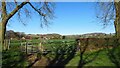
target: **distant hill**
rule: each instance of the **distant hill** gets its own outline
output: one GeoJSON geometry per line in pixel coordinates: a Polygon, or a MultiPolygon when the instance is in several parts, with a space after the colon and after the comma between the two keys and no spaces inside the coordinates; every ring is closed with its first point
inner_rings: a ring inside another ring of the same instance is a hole
{"type": "Polygon", "coordinates": [[[29,37],[27,36],[38,39],[39,38],[43,37],[51,39],[62,39],[64,36],[64,39],[70,39],[79,38],[83,38],[96,37],[108,37],[113,36],[116,34],[114,33],[107,34],[105,33],[89,33],[83,34],[69,35],[61,35],[57,33],[45,34],[26,34],[23,32],[15,32],[12,30],[8,30],[10,31],[6,31],[6,38],[16,38],[20,39],[22,37],[29,37]]]}
{"type": "Polygon", "coordinates": [[[83,36],[97,36],[108,35],[105,33],[86,33],[88,34],[83,34],[83,36]]]}

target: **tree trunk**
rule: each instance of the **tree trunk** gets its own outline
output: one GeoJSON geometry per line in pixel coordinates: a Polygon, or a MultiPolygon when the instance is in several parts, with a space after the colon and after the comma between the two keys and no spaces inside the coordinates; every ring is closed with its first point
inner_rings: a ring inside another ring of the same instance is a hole
{"type": "Polygon", "coordinates": [[[4,41],[5,37],[6,27],[7,24],[9,19],[14,15],[16,14],[14,13],[18,13],[16,12],[24,6],[24,5],[28,3],[29,2],[22,2],[20,5],[16,6],[16,8],[9,14],[7,14],[6,5],[6,4],[5,0],[2,0],[4,1],[0,3],[2,3],[2,9],[1,7],[2,11],[1,16],[2,21],[0,23],[0,51],[1,49],[1,52],[3,47],[1,46],[4,46],[4,41]]]}
{"type": "Polygon", "coordinates": [[[2,23],[0,23],[0,52],[2,52],[2,47],[3,43],[2,34],[2,23]]]}
{"type": "Polygon", "coordinates": [[[120,0],[119,2],[115,2],[115,6],[116,14],[116,18],[114,23],[116,35],[117,38],[120,38],[120,0]]]}
{"type": "MultiPolygon", "coordinates": [[[[2,2],[2,9],[1,7],[2,11],[1,15],[2,21],[0,23],[0,47],[1,49],[0,48],[1,52],[3,47],[1,46],[4,46],[4,41],[5,37],[6,27],[7,21],[8,23],[7,17],[6,4],[5,2],[2,2]]],[[[6,0],[2,0],[4,1],[6,0]]]]}
{"type": "MultiPolygon", "coordinates": [[[[0,23],[0,44],[1,44],[0,48],[2,48],[4,47],[4,43],[5,36],[6,28],[6,24],[3,24],[7,22],[7,19],[6,21],[2,21],[2,23],[0,23]],[[3,46],[3,47],[2,47],[2,46],[3,46]]],[[[3,49],[1,49],[1,50],[2,50],[3,49]]]]}

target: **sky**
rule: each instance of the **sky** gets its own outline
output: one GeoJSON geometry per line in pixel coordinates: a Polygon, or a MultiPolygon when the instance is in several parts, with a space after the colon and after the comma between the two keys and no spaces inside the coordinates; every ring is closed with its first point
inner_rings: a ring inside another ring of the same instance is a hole
{"type": "Polygon", "coordinates": [[[80,34],[91,33],[98,32],[96,33],[100,32],[109,34],[110,33],[114,33],[114,28],[113,24],[109,25],[105,28],[103,28],[102,24],[97,21],[95,15],[96,17],[95,10],[95,2],[57,2],[56,5],[55,14],[56,18],[50,21],[53,22],[48,26],[50,27],[45,27],[41,28],[40,25],[39,17],[37,15],[33,14],[32,15],[32,19],[28,21],[27,25],[25,26],[17,20],[15,16],[12,18],[11,19],[11,20],[14,19],[14,21],[10,21],[8,27],[7,25],[7,30],[14,30],[16,32],[25,32],[27,34],[42,34],[53,33],[57,33],[63,35],[68,35],[75,34],[73,35],[80,34]]]}

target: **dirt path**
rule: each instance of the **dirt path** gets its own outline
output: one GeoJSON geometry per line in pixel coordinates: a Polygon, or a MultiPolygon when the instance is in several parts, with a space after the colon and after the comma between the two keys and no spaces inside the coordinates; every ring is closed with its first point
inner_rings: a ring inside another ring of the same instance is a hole
{"type": "Polygon", "coordinates": [[[31,55],[28,57],[28,61],[30,65],[27,67],[36,67],[45,68],[48,64],[48,59],[46,57],[42,56],[40,60],[39,58],[38,60],[37,55],[31,55]]]}
{"type": "Polygon", "coordinates": [[[46,58],[42,56],[40,60],[38,60],[35,64],[34,63],[32,67],[37,66],[41,66],[42,68],[46,68],[44,67],[48,65],[48,61],[47,58],[46,58]]]}

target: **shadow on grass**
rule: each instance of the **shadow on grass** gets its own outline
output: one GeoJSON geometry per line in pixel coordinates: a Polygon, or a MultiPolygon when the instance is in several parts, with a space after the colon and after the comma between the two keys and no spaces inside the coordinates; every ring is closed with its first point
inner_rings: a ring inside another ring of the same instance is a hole
{"type": "MultiPolygon", "coordinates": [[[[80,60],[79,61],[78,68],[81,68],[85,65],[89,63],[90,63],[96,59],[99,54],[101,50],[96,51],[91,53],[90,51],[90,53],[88,52],[89,53],[86,52],[89,44],[89,38],[85,38],[87,39],[84,39],[83,44],[81,43],[79,46],[80,60]]],[[[79,41],[80,41],[80,40],[79,39],[79,41]]]]}
{"type": "Polygon", "coordinates": [[[35,62],[33,62],[29,65],[26,67],[28,68],[32,67],[39,59],[37,58],[33,61],[35,62]]]}
{"type": "Polygon", "coordinates": [[[48,66],[45,67],[48,68],[59,66],[62,68],[64,68],[67,63],[75,56],[76,50],[76,46],[74,45],[61,45],[63,46],[58,46],[60,47],[56,48],[55,53],[55,57],[51,60],[49,62],[48,66]]]}
{"type": "Polygon", "coordinates": [[[108,53],[107,54],[112,63],[114,63],[117,68],[120,68],[120,39],[118,38],[114,38],[112,39],[113,41],[112,48],[109,47],[109,39],[106,39],[107,43],[106,41],[107,46],[106,46],[108,53]]]}

